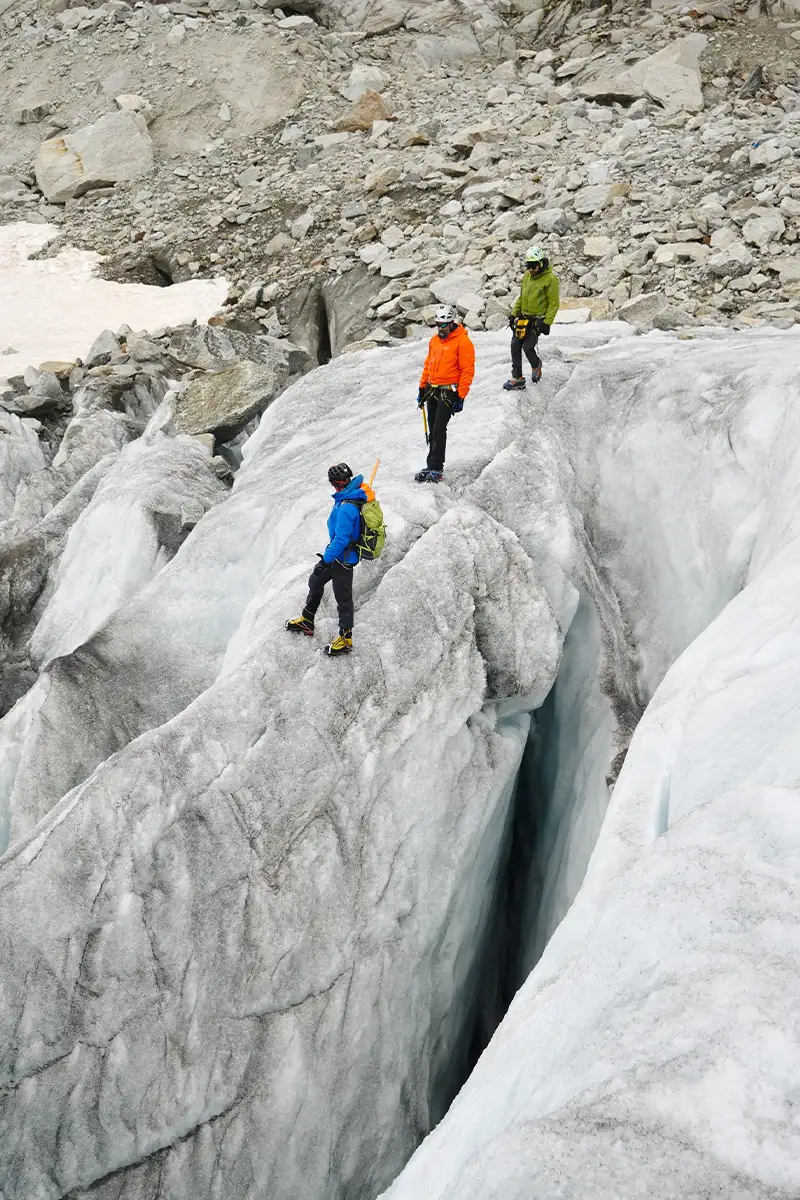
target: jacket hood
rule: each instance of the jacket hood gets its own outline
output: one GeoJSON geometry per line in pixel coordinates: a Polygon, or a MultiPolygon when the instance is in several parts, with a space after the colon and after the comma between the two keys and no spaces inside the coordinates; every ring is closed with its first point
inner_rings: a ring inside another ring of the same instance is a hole
{"type": "Polygon", "coordinates": [[[535,276],[530,276],[527,270],[526,270],[525,274],[533,280],[538,281],[546,280],[552,277],[553,271],[552,265],[547,267],[547,268],[535,276]]]}
{"type": "Polygon", "coordinates": [[[337,492],[333,492],[333,498],[335,502],[340,502],[344,499],[367,499],[366,494],[362,488],[363,478],[363,474],[357,474],[349,483],[346,487],[337,492]]]}

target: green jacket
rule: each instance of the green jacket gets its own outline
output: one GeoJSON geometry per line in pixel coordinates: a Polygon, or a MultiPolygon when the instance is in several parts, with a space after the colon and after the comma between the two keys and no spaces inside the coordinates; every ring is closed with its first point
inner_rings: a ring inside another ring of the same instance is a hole
{"type": "Polygon", "coordinates": [[[542,316],[548,325],[552,325],[559,308],[559,279],[549,268],[537,276],[531,276],[527,270],[522,281],[520,294],[513,307],[512,312],[514,316],[542,316]]]}

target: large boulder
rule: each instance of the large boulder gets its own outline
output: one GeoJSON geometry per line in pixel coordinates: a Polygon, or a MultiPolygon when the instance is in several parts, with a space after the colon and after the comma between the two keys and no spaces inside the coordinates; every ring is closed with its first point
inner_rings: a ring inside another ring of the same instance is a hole
{"type": "Polygon", "coordinates": [[[174,398],[175,424],[180,432],[190,434],[212,433],[222,442],[235,436],[254,417],[260,415],[277,396],[285,379],[285,374],[273,366],[244,361],[196,380],[174,398]]]}
{"type": "Polygon", "coordinates": [[[356,63],[352,68],[346,86],[341,89],[341,93],[347,100],[354,102],[358,100],[364,92],[369,90],[380,93],[386,89],[389,81],[385,72],[378,65],[363,63],[356,63]]]}
{"type": "Polygon", "coordinates": [[[694,324],[692,318],[681,310],[672,307],[665,296],[657,291],[643,294],[621,305],[618,311],[619,317],[642,331],[650,329],[671,330],[694,324]]]}
{"type": "Polygon", "coordinates": [[[106,115],[90,126],[44,141],[34,164],[37,183],[47,200],[53,203],[63,203],[96,188],[134,180],[149,173],[153,167],[153,146],[144,119],[137,113],[121,111],[106,115]]]}
{"type": "Polygon", "coordinates": [[[168,356],[183,368],[189,367],[206,371],[219,370],[240,360],[272,366],[279,364],[282,370],[292,374],[302,373],[310,369],[312,362],[307,350],[287,340],[249,334],[237,329],[206,325],[180,327],[173,332],[167,347],[168,356]]]}
{"type": "Polygon", "coordinates": [[[709,274],[717,278],[737,278],[749,273],[755,265],[755,258],[743,243],[736,241],[720,248],[708,258],[705,264],[709,274]]]}
{"type": "Polygon", "coordinates": [[[374,122],[380,120],[394,120],[391,110],[378,92],[371,90],[366,90],[348,108],[336,122],[334,127],[337,132],[366,132],[370,130],[374,122]]]}
{"type": "Polygon", "coordinates": [[[27,188],[17,179],[13,176],[4,173],[0,173],[0,202],[11,203],[17,203],[26,201],[30,198],[30,194],[27,188]]]}
{"type": "Polygon", "coordinates": [[[746,242],[764,251],[770,243],[781,239],[786,228],[784,220],[780,213],[773,209],[765,209],[760,211],[744,223],[743,230],[743,237],[746,242]]]}
{"type": "Polygon", "coordinates": [[[481,291],[484,281],[483,273],[475,266],[466,266],[450,272],[432,282],[430,289],[434,296],[440,303],[453,305],[464,311],[481,312],[486,304],[481,291]]]}
{"type": "Polygon", "coordinates": [[[668,45],[658,52],[615,74],[607,73],[580,86],[578,90],[580,95],[590,100],[630,102],[643,97],[649,97],[671,112],[688,111],[699,112],[704,106],[699,58],[707,43],[707,38],[702,34],[691,34],[668,45]]]}

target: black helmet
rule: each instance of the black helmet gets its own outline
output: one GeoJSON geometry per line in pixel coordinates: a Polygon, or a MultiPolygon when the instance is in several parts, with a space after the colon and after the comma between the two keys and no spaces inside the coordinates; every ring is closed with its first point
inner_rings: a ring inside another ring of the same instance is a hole
{"type": "Polygon", "coordinates": [[[347,482],[352,479],[353,473],[347,464],[341,463],[330,467],[328,471],[328,479],[331,484],[347,482]]]}

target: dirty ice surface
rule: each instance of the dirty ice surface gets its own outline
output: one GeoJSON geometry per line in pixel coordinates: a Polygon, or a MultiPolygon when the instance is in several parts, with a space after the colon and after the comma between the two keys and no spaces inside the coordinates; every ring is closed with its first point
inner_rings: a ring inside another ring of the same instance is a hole
{"type": "Polygon", "coordinates": [[[85,355],[97,334],[107,327],[115,330],[125,323],[138,331],[193,321],[206,321],[221,306],[227,294],[227,284],[222,280],[195,280],[163,288],[145,285],[112,283],[96,277],[100,254],[68,248],[49,260],[31,261],[30,257],[59,233],[58,227],[20,222],[0,227],[0,385],[29,366],[37,366],[43,361],[66,360],[85,355]]]}

